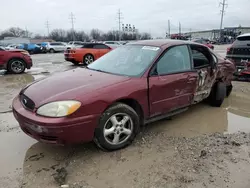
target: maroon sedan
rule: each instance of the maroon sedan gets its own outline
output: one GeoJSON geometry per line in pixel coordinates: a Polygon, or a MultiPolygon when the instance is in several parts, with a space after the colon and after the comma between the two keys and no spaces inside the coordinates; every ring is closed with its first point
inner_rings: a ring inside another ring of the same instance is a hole
{"type": "Polygon", "coordinates": [[[32,60],[28,52],[23,50],[16,49],[12,50],[4,50],[4,49],[0,47],[0,69],[4,69],[8,71],[9,72],[16,74],[19,74],[24,72],[26,68],[29,69],[32,67],[32,60]]]}
{"type": "Polygon", "coordinates": [[[186,110],[190,106],[207,98],[211,105],[219,107],[223,102],[224,98],[229,95],[232,89],[231,81],[232,75],[235,70],[234,66],[230,61],[219,58],[208,48],[200,44],[175,40],[151,40],[132,43],[119,47],[84,68],[79,68],[58,74],[35,82],[21,90],[20,94],[13,100],[13,112],[23,131],[30,136],[42,142],[57,144],[64,144],[94,141],[101,148],[108,150],[114,150],[122,148],[128,145],[133,141],[141,126],[145,124],[177,114],[186,110]]]}

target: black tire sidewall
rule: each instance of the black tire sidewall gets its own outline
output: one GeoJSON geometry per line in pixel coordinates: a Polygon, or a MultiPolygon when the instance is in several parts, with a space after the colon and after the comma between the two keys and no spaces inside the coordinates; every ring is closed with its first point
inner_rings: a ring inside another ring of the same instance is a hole
{"type": "Polygon", "coordinates": [[[227,89],[225,84],[223,82],[219,82],[215,84],[213,88],[211,93],[210,100],[211,105],[216,107],[220,107],[223,102],[225,98],[227,93],[227,89]]]}
{"type": "Polygon", "coordinates": [[[116,104],[107,109],[102,115],[99,121],[99,124],[95,131],[95,141],[98,146],[102,149],[104,149],[108,151],[111,151],[121,149],[131,144],[134,139],[136,136],[139,130],[140,123],[139,122],[139,118],[136,112],[129,106],[125,104],[121,103],[116,103],[116,104]],[[105,124],[110,117],[117,113],[124,113],[128,115],[132,119],[133,123],[133,130],[131,135],[129,139],[123,143],[122,143],[118,145],[113,145],[107,142],[104,137],[103,131],[105,124]]]}
{"type": "Polygon", "coordinates": [[[19,59],[13,59],[8,62],[8,67],[7,65],[8,72],[10,72],[14,74],[20,74],[24,72],[26,68],[26,64],[23,60],[19,59]],[[20,72],[18,72],[18,73],[12,70],[11,66],[14,61],[21,61],[23,63],[24,67],[24,69],[20,72]]]}

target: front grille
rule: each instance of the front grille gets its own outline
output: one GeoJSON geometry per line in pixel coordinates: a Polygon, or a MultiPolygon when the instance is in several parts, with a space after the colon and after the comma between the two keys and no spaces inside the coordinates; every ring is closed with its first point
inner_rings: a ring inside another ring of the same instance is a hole
{"type": "Polygon", "coordinates": [[[23,94],[20,94],[20,100],[23,106],[27,109],[33,111],[35,107],[35,104],[30,98],[23,94]]]}

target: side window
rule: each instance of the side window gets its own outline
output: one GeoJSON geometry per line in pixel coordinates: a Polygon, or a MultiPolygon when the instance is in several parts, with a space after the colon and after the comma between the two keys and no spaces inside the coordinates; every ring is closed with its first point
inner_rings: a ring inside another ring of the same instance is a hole
{"type": "Polygon", "coordinates": [[[83,48],[93,48],[93,44],[87,44],[83,45],[82,49],[83,48]]]}
{"type": "Polygon", "coordinates": [[[210,60],[211,56],[209,52],[205,47],[199,46],[191,46],[192,55],[193,59],[194,68],[197,69],[205,67],[210,65],[210,60]]]}
{"type": "Polygon", "coordinates": [[[185,45],[181,45],[183,46],[178,46],[170,48],[161,58],[158,62],[157,65],[156,70],[158,74],[158,75],[162,75],[172,73],[186,71],[191,69],[191,64],[189,52],[188,47],[185,45]]]}
{"type": "Polygon", "coordinates": [[[103,44],[95,44],[94,47],[94,49],[109,49],[109,47],[103,44]]]}

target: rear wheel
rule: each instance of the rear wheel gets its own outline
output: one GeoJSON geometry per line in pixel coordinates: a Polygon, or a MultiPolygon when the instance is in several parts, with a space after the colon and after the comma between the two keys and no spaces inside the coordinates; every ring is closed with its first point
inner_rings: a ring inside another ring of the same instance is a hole
{"type": "Polygon", "coordinates": [[[19,74],[24,72],[26,68],[26,64],[23,60],[19,59],[13,59],[9,61],[8,64],[8,68],[7,66],[8,72],[10,72],[15,74],[19,74]]]}
{"type": "Polygon", "coordinates": [[[93,55],[89,54],[88,54],[84,56],[83,60],[83,64],[87,65],[91,64],[94,60],[94,59],[93,55]]]}
{"type": "Polygon", "coordinates": [[[211,105],[212,106],[216,107],[220,107],[222,104],[227,94],[227,89],[225,84],[221,82],[217,82],[219,83],[216,83],[213,87],[209,97],[209,101],[211,105]]]}
{"type": "Polygon", "coordinates": [[[138,114],[129,106],[125,104],[121,103],[116,103],[116,104],[107,109],[102,115],[100,119],[99,124],[95,132],[95,136],[94,140],[97,146],[102,149],[110,151],[115,150],[121,149],[131,144],[135,137],[138,132],[139,127],[139,125],[140,127],[138,114]]]}
{"type": "Polygon", "coordinates": [[[233,87],[234,86],[231,85],[227,86],[226,90],[227,88],[226,92],[226,96],[229,97],[232,91],[233,87]]]}

